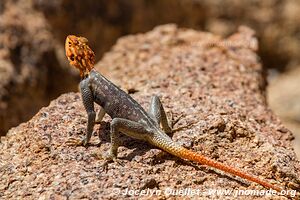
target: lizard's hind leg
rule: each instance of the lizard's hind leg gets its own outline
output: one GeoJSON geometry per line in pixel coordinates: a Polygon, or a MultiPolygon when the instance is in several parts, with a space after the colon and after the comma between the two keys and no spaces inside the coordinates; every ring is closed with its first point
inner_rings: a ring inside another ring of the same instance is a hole
{"type": "Polygon", "coordinates": [[[192,125],[194,124],[192,123],[178,127],[179,128],[173,129],[173,128],[177,122],[181,119],[183,115],[181,115],[175,119],[174,120],[173,115],[171,111],[171,122],[170,124],[167,118],[166,113],[162,104],[158,96],[153,96],[151,100],[150,107],[148,112],[151,118],[159,125],[161,124],[162,128],[163,129],[165,133],[170,134],[183,129],[188,128],[192,125]]]}
{"type": "Polygon", "coordinates": [[[104,116],[106,113],[104,109],[100,106],[100,108],[96,115],[95,123],[99,124],[102,120],[104,116]]]}
{"type": "Polygon", "coordinates": [[[169,124],[165,111],[161,102],[158,96],[153,96],[151,100],[150,107],[148,112],[152,119],[159,125],[161,124],[163,130],[168,134],[172,133],[172,125],[169,124]]]}
{"type": "Polygon", "coordinates": [[[117,150],[119,146],[119,136],[120,132],[132,138],[142,140],[146,140],[146,137],[152,134],[145,124],[140,123],[121,118],[114,118],[111,123],[110,127],[111,127],[110,133],[111,143],[111,147],[109,151],[107,156],[105,156],[106,161],[107,160],[114,160],[117,156],[117,150]]]}

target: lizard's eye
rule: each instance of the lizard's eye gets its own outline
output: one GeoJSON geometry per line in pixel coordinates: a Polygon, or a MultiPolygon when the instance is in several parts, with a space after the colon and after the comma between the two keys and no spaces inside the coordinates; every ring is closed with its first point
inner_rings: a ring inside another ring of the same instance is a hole
{"type": "Polygon", "coordinates": [[[71,60],[74,61],[74,56],[73,53],[70,57],[71,60]]]}

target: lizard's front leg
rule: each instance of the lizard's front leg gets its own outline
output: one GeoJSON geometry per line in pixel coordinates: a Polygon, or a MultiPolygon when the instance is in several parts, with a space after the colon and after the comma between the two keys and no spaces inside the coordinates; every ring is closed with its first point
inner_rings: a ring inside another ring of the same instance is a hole
{"type": "MultiPolygon", "coordinates": [[[[72,145],[80,146],[81,145],[86,146],[89,142],[93,132],[93,128],[95,123],[96,114],[94,110],[94,99],[93,94],[90,88],[89,87],[89,78],[86,78],[80,82],[80,89],[82,97],[83,104],[87,113],[88,117],[88,120],[86,132],[86,137],[82,140],[75,139],[71,138],[67,141],[67,144],[72,145]]],[[[100,116],[98,116],[102,119],[105,113],[105,112],[101,106],[99,113],[100,113],[100,116]]]]}
{"type": "Polygon", "coordinates": [[[97,122],[97,124],[101,122],[103,118],[106,113],[104,109],[100,106],[99,112],[98,110],[95,121],[96,124],[97,122]]]}

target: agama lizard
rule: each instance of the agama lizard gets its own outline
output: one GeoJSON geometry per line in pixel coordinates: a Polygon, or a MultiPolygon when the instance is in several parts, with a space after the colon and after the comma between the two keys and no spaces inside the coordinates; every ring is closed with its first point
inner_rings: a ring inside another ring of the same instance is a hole
{"type": "Polygon", "coordinates": [[[163,107],[159,98],[155,95],[152,99],[149,112],[145,111],[140,104],[135,101],[131,96],[119,88],[94,69],[94,53],[87,44],[88,40],[86,38],[69,35],[66,39],[65,47],[66,55],[72,66],[79,69],[81,77],[80,87],[83,103],[88,115],[86,137],[79,143],[85,146],[88,144],[92,134],[96,116],[94,109],[94,103],[100,104],[100,110],[97,114],[97,121],[101,121],[106,112],[112,119],[110,126],[110,132],[111,146],[106,159],[114,160],[117,156],[117,151],[119,144],[119,134],[122,133],[135,139],[146,141],[155,146],[173,155],[186,160],[192,161],[215,168],[228,173],[257,183],[267,188],[270,188],[280,192],[282,189],[256,177],[245,173],[239,170],[211,159],[200,154],[187,149],[174,142],[167,134],[173,132],[169,124],[163,107]]]}

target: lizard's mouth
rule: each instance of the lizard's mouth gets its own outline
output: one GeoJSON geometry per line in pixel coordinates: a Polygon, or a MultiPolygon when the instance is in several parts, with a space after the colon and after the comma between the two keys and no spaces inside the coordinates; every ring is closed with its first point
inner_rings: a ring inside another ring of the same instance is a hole
{"type": "Polygon", "coordinates": [[[70,60],[73,61],[74,61],[74,55],[73,53],[70,57],[70,60]]]}

